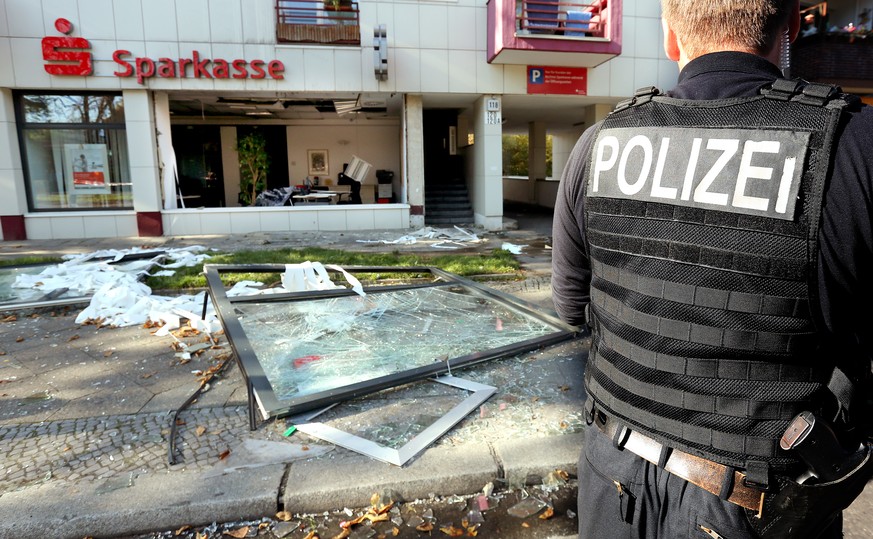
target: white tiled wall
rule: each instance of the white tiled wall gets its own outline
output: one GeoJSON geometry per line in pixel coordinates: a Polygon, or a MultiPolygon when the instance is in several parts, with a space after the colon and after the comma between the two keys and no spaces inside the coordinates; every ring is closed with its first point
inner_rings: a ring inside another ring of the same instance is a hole
{"type": "MultiPolygon", "coordinates": [[[[164,235],[201,235],[233,233],[238,234],[259,231],[327,231],[401,229],[409,228],[409,207],[405,205],[364,204],[357,206],[315,206],[311,208],[302,207],[226,209],[218,208],[175,210],[162,212],[164,235]]],[[[29,236],[31,231],[31,221],[27,220],[29,236]]],[[[34,233],[42,233],[34,225],[34,233]]]]}
{"type": "Polygon", "coordinates": [[[115,237],[133,237],[138,234],[135,213],[128,211],[123,212],[76,212],[61,214],[30,214],[25,217],[25,228],[28,239],[65,239],[115,237]]]}
{"type": "MultiPolygon", "coordinates": [[[[110,57],[115,49],[129,49],[134,56],[180,58],[197,49],[203,57],[281,59],[287,67],[285,80],[220,80],[222,90],[285,91],[381,91],[526,94],[524,66],[490,65],[484,60],[487,40],[486,1],[478,0],[438,3],[391,0],[361,2],[361,47],[330,47],[275,44],[275,0],[6,0],[0,4],[0,85],[34,88],[90,88],[215,89],[215,80],[194,78],[176,79],[150,78],[140,87],[134,79],[120,79],[112,74],[117,67],[110,57]],[[95,77],[49,77],[42,68],[40,38],[59,35],[53,24],[58,17],[68,18],[74,25],[73,35],[90,39],[96,63],[95,77]],[[389,80],[381,82],[372,77],[372,28],[377,24],[387,24],[389,49],[389,80]]],[[[641,76],[624,68],[638,65],[627,60],[645,59],[657,62],[653,69],[645,62],[645,75],[657,72],[659,80],[669,78],[670,63],[662,53],[659,3],[653,0],[623,0],[623,55],[605,64],[621,63],[621,69],[609,69],[607,80],[597,80],[598,71],[593,69],[589,77],[589,96],[624,97],[641,76]]]]}

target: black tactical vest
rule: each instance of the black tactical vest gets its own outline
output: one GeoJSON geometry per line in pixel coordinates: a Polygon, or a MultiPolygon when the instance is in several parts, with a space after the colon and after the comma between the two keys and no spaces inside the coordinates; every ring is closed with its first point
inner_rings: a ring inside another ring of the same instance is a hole
{"type": "Polygon", "coordinates": [[[681,100],[660,96],[655,88],[639,91],[634,98],[619,105],[603,122],[593,147],[586,188],[585,220],[592,270],[590,317],[594,340],[586,372],[586,388],[600,410],[669,446],[736,468],[784,470],[796,461],[778,446],[778,440],[794,416],[803,410],[820,411],[834,364],[821,354],[814,317],[819,316],[815,282],[822,194],[828,174],[834,135],[846,100],[833,87],[780,79],[756,97],[709,101],[681,100]]]}

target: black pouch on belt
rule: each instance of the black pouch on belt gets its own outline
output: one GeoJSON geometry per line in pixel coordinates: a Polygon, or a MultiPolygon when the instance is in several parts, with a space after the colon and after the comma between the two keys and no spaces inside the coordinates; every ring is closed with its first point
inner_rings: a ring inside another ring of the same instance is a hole
{"type": "Polygon", "coordinates": [[[842,477],[828,482],[800,484],[788,477],[777,477],[777,488],[775,492],[766,494],[761,513],[746,510],[747,517],[752,527],[762,539],[788,539],[817,537],[833,520],[841,511],[847,508],[862,491],[873,474],[873,459],[871,442],[865,442],[861,451],[865,453],[859,464],[842,477]]]}

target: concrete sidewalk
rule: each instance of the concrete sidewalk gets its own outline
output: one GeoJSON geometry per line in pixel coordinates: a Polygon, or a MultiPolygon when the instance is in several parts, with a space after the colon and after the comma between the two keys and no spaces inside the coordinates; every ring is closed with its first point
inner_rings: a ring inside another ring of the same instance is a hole
{"type": "MultiPolygon", "coordinates": [[[[262,423],[253,432],[248,425],[245,384],[222,335],[217,345],[188,362],[176,358],[173,342],[200,343],[205,336],[179,333],[174,337],[157,337],[144,327],[105,328],[77,325],[74,320],[82,306],[13,313],[0,324],[0,439],[4,445],[0,468],[0,538],[53,537],[57,538],[114,537],[227,521],[273,517],[279,510],[305,514],[369,505],[372,494],[390,489],[400,501],[477,493],[488,483],[520,487],[559,469],[574,475],[583,436],[582,405],[582,363],[578,341],[476,366],[453,374],[497,387],[497,393],[481,408],[403,467],[392,466],[298,433],[282,436],[290,422],[283,419],[262,423]],[[173,415],[199,386],[198,374],[225,365],[194,404],[180,413],[175,440],[179,462],[171,466],[168,456],[173,415]]],[[[217,249],[272,248],[310,244],[345,249],[434,250],[425,243],[403,246],[362,241],[395,238],[403,233],[388,231],[378,233],[256,234],[217,237],[135,238],[117,240],[0,242],[0,257],[9,258],[38,254],[59,255],[115,248],[204,246],[217,249]]],[[[498,234],[480,233],[488,240],[469,251],[494,248],[505,242],[523,246],[524,282],[494,283],[494,287],[551,310],[548,238],[538,231],[513,230],[498,234]]],[[[427,399],[397,393],[384,399],[407,413],[428,408],[427,399]]]]}

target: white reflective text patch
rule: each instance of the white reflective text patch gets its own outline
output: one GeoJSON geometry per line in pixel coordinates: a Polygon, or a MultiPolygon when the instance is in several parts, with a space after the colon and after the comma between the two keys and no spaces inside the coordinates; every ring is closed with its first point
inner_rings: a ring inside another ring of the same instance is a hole
{"type": "Polygon", "coordinates": [[[588,196],[616,198],[655,202],[793,220],[810,133],[771,130],[640,127],[603,129],[598,135],[593,152],[588,196]]]}

